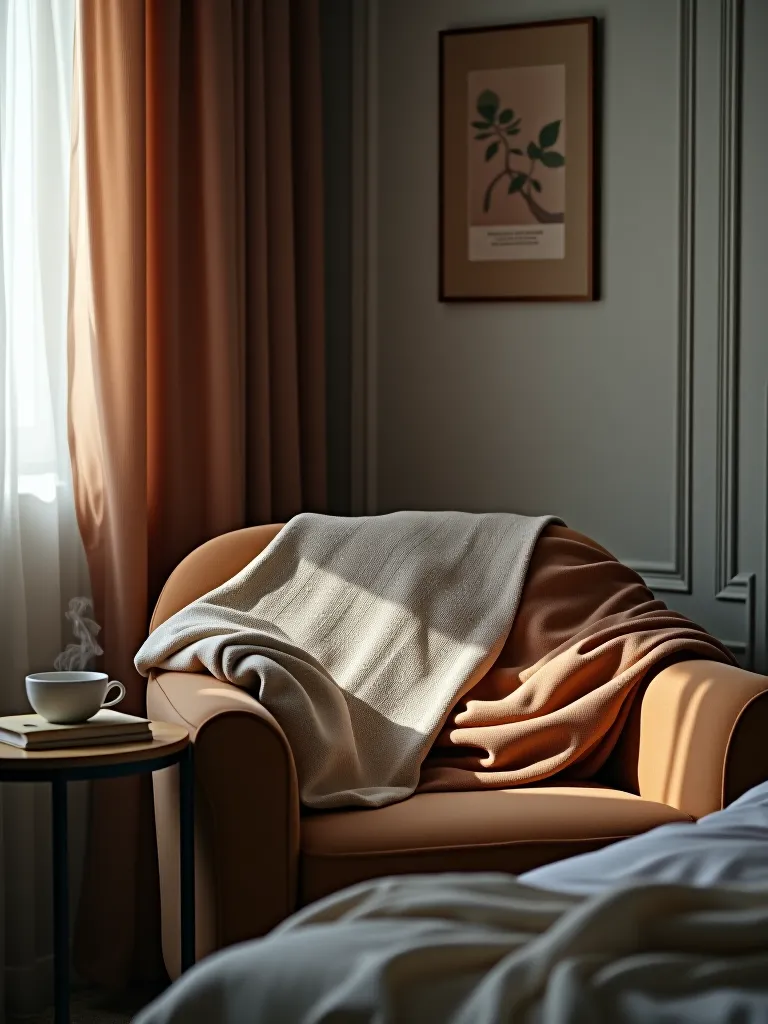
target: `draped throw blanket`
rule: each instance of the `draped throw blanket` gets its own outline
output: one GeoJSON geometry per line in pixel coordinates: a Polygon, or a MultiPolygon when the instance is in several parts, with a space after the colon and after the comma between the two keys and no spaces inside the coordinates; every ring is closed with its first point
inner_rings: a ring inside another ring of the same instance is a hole
{"type": "Polygon", "coordinates": [[[309,807],[380,806],[406,798],[416,789],[423,761],[453,705],[492,667],[513,625],[531,556],[541,531],[555,518],[496,513],[477,515],[455,512],[399,512],[384,516],[345,518],[305,513],[294,517],[260,555],[228,582],[176,613],[151,634],[136,656],[136,667],[144,676],[154,669],[210,672],[216,677],[253,690],[285,731],[296,762],[302,801],[309,807]]]}
{"type": "Polygon", "coordinates": [[[637,694],[652,673],[671,659],[703,659],[733,664],[735,660],[727,649],[701,627],[655,598],[638,574],[592,540],[560,524],[545,527],[532,557],[518,613],[501,653],[490,671],[455,704],[423,767],[420,790],[464,790],[522,785],[554,776],[591,779],[614,750],[637,694]]]}

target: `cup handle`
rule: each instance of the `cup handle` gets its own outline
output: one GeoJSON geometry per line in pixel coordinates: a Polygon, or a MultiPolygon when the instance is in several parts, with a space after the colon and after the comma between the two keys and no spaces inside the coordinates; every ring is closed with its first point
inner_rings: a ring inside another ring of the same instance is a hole
{"type": "Polygon", "coordinates": [[[107,695],[113,687],[118,687],[120,692],[118,696],[111,700],[106,701],[102,704],[102,708],[107,708],[115,705],[121,701],[126,695],[126,688],[121,682],[114,680],[109,683],[107,690],[107,695]]]}

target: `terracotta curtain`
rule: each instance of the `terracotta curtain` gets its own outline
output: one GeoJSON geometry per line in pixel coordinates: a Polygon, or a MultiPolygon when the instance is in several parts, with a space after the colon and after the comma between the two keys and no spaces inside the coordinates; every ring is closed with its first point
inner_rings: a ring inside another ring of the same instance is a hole
{"type": "MultiPolygon", "coordinates": [[[[79,521],[88,556],[98,618],[103,627],[104,668],[128,687],[124,711],[145,713],[145,685],[133,668],[133,656],[146,634],[153,603],[168,574],[189,551],[209,537],[252,523],[283,521],[303,509],[323,510],[325,499],[325,445],[320,74],[318,0],[79,0],[71,210],[70,343],[70,441],[79,521]]],[[[160,966],[158,900],[150,781],[125,778],[94,784],[88,855],[75,939],[77,967],[90,980],[114,985],[156,974],[160,966]]]]}

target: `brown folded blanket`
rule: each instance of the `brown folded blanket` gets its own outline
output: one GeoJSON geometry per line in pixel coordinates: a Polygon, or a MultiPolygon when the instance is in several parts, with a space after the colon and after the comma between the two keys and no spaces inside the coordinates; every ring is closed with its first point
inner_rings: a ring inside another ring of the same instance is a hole
{"type": "Polygon", "coordinates": [[[565,771],[570,778],[589,778],[601,767],[615,745],[639,687],[651,668],[676,654],[735,664],[732,654],[702,628],[654,598],[637,573],[621,563],[593,540],[562,526],[549,526],[542,532],[532,557],[514,626],[495,665],[454,707],[422,766],[419,791],[499,788],[535,782],[565,771]]]}

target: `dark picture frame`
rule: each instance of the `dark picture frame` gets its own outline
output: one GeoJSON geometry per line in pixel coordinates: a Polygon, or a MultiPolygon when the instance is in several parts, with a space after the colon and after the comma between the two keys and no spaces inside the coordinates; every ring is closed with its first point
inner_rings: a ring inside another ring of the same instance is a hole
{"type": "Polygon", "coordinates": [[[478,301],[591,301],[597,298],[595,168],[595,42],[597,18],[582,18],[444,30],[439,35],[439,300],[443,302],[478,301]]]}

